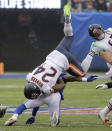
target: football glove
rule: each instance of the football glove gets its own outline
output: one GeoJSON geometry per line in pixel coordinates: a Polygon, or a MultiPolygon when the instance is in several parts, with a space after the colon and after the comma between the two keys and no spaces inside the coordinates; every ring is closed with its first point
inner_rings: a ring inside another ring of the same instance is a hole
{"type": "Polygon", "coordinates": [[[87,78],[87,82],[90,82],[96,80],[98,76],[96,75],[92,75],[87,78]]]}
{"type": "Polygon", "coordinates": [[[102,85],[98,85],[97,84],[96,89],[100,89],[105,90],[103,89],[108,89],[108,85],[104,84],[100,84],[102,85]]]}
{"type": "Polygon", "coordinates": [[[95,54],[99,55],[100,51],[105,51],[105,48],[104,47],[100,45],[95,42],[93,42],[91,46],[90,51],[91,52],[95,55],[95,54]]]}
{"type": "Polygon", "coordinates": [[[32,116],[26,120],[26,124],[33,124],[35,121],[35,117],[32,116]]]}

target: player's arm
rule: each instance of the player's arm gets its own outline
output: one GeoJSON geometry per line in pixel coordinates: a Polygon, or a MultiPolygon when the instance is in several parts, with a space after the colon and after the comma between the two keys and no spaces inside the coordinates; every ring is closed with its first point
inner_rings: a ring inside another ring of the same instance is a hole
{"type": "Polygon", "coordinates": [[[93,44],[92,44],[89,52],[84,60],[82,61],[81,66],[83,69],[85,73],[87,73],[89,69],[93,59],[93,57],[95,54],[95,49],[93,48],[93,44]]]}
{"type": "Polygon", "coordinates": [[[65,83],[68,82],[81,81],[86,79],[87,81],[87,78],[79,76],[75,77],[70,75],[64,75],[61,80],[61,78],[58,79],[56,85],[52,87],[51,91],[52,93],[57,92],[65,88],[65,83]]]}
{"type": "Polygon", "coordinates": [[[85,73],[87,73],[90,67],[93,57],[90,53],[89,53],[83,61],[82,60],[81,66],[85,73]]]}
{"type": "Polygon", "coordinates": [[[101,45],[95,42],[92,43],[92,44],[89,52],[85,59],[82,61],[81,65],[85,73],[89,70],[93,57],[95,54],[98,55],[99,55],[101,51],[105,51],[105,48],[101,45]]]}
{"type": "Polygon", "coordinates": [[[53,86],[51,91],[52,93],[60,91],[60,90],[65,88],[65,84],[63,80],[60,78],[56,81],[58,82],[54,85],[56,86],[53,86]]]}
{"type": "Polygon", "coordinates": [[[97,79],[97,76],[95,75],[91,75],[87,77],[75,76],[77,77],[66,75],[65,75],[63,79],[65,80],[63,81],[70,82],[78,81],[81,82],[90,82],[97,79]]]}
{"type": "Polygon", "coordinates": [[[64,81],[67,82],[82,81],[82,77],[80,76],[75,76],[77,77],[70,75],[64,75],[63,78],[64,81]]]}

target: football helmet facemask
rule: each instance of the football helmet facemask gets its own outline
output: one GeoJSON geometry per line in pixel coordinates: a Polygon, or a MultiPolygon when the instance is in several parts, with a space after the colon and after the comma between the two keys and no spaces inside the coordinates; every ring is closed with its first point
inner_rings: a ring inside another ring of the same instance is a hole
{"type": "Polygon", "coordinates": [[[98,24],[91,24],[88,28],[88,32],[90,36],[96,40],[99,40],[97,41],[104,39],[105,35],[105,33],[101,26],[98,24]]]}

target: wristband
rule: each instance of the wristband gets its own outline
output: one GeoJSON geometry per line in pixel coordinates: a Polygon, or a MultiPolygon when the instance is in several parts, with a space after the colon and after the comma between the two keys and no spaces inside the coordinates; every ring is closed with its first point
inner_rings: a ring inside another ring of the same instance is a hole
{"type": "Polygon", "coordinates": [[[87,78],[86,77],[82,77],[82,81],[85,82],[87,82],[87,78]]]}
{"type": "Polygon", "coordinates": [[[95,52],[91,51],[90,50],[89,55],[93,57],[95,54],[95,52]]]}

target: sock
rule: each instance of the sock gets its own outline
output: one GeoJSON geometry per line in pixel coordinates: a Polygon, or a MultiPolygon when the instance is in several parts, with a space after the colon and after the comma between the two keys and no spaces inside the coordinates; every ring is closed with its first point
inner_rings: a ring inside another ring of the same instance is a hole
{"type": "Polygon", "coordinates": [[[22,104],[18,106],[14,112],[14,114],[16,114],[20,115],[26,108],[27,107],[23,104],[22,104]]]}
{"type": "Polygon", "coordinates": [[[102,111],[103,112],[105,117],[107,116],[107,115],[110,111],[110,110],[107,105],[102,111]]]}
{"type": "Polygon", "coordinates": [[[36,114],[39,109],[39,107],[35,107],[34,109],[33,107],[32,116],[36,116],[36,114]]]}
{"type": "Polygon", "coordinates": [[[12,118],[17,119],[18,118],[18,114],[13,114],[12,118]]]}
{"type": "Polygon", "coordinates": [[[69,24],[65,23],[64,26],[64,32],[65,36],[73,36],[73,33],[71,23],[67,23],[69,24]]]}

